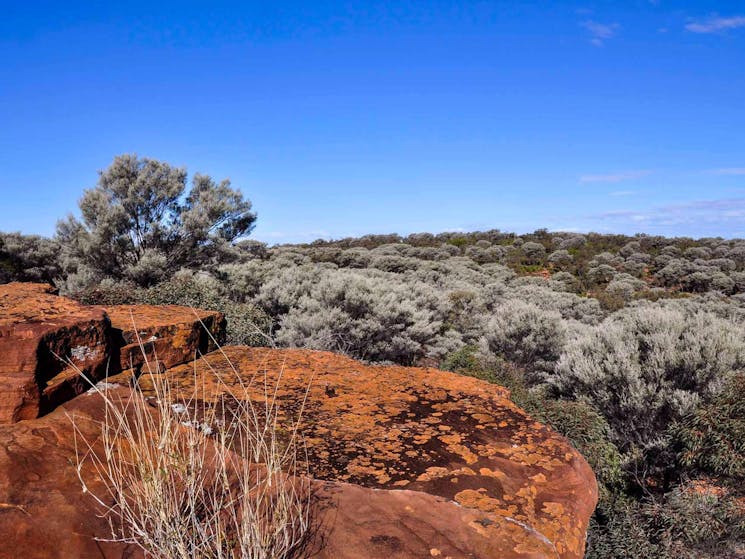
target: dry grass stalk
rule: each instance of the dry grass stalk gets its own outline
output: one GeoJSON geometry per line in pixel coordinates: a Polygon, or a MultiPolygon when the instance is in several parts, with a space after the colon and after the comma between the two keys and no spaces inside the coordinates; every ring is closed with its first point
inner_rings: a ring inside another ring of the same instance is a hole
{"type": "Polygon", "coordinates": [[[106,413],[94,440],[85,439],[79,417],[74,417],[77,472],[85,492],[91,493],[111,525],[112,540],[136,544],[150,557],[161,559],[237,559],[286,559],[302,553],[310,533],[311,489],[304,453],[305,447],[298,431],[299,416],[288,429],[281,429],[277,390],[281,377],[272,385],[264,379],[262,403],[252,400],[248,385],[231,365],[235,377],[229,385],[213,370],[219,390],[232,396],[214,399],[214,390],[208,394],[205,378],[194,366],[193,390],[188,396],[177,392],[167,374],[154,374],[141,342],[146,361],[144,375],[152,386],[153,396],[146,396],[138,384],[125,397],[120,390],[108,390],[105,384],[93,385],[92,391],[102,398],[106,413]],[[105,490],[94,494],[89,490],[85,470],[103,482],[105,490]]]}

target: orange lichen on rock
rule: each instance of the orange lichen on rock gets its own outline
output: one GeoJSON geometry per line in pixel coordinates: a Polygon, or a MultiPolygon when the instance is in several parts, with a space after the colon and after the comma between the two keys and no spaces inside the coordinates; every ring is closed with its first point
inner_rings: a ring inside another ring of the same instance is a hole
{"type": "Polygon", "coordinates": [[[289,431],[296,421],[307,445],[308,468],[329,508],[319,513],[322,518],[335,519],[321,558],[447,557],[461,559],[474,557],[579,559],[583,554],[587,525],[597,499],[597,484],[588,463],[561,436],[534,420],[510,401],[507,389],[479,380],[430,368],[371,366],[327,352],[225,346],[190,363],[194,356],[209,351],[224,330],[224,318],[218,313],[175,307],[126,306],[101,308],[83,306],[53,294],[43,285],[11,284],[0,289],[0,423],[29,419],[13,425],[0,426],[0,496],[0,538],[14,544],[22,557],[142,557],[137,550],[109,543],[105,554],[91,538],[108,536],[106,521],[97,517],[80,489],[74,470],[74,444],[68,412],[99,419],[103,410],[97,396],[83,395],[61,404],[84,389],[74,367],[67,367],[54,356],[62,355],[97,380],[111,359],[116,390],[127,391],[137,381],[143,393],[152,395],[154,377],[170,381],[175,398],[189,398],[197,381],[203,394],[200,406],[249,396],[259,408],[276,393],[281,431],[289,431]],[[156,375],[140,374],[145,360],[156,361],[163,365],[150,368],[156,375]]]}
{"type": "MultiPolygon", "coordinates": [[[[391,366],[367,366],[345,357],[326,352],[238,347],[229,347],[206,356],[195,365],[206,377],[199,382],[213,383],[215,400],[235,382],[230,362],[254,386],[257,399],[266,388],[278,384],[280,398],[290,419],[308,391],[301,424],[308,446],[310,468],[315,477],[389,489],[401,487],[455,500],[463,506],[526,524],[552,542],[561,542],[561,558],[579,558],[583,555],[585,530],[597,498],[597,485],[587,462],[560,436],[532,419],[509,400],[506,389],[471,378],[432,369],[391,366]]],[[[165,374],[188,394],[194,378],[194,364],[170,369],[165,374]]],[[[146,378],[141,386],[148,390],[146,378]]]]}

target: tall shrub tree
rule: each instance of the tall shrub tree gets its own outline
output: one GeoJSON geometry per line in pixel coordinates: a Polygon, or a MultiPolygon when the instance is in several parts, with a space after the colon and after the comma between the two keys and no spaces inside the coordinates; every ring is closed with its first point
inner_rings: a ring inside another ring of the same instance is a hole
{"type": "Polygon", "coordinates": [[[116,157],[110,167],[100,173],[96,187],[85,191],[79,203],[82,221],[70,216],[57,224],[57,239],[62,247],[62,261],[68,275],[67,290],[73,290],[107,277],[147,286],[167,278],[180,269],[210,267],[228,260],[232,241],[252,231],[256,217],[251,204],[226,178],[218,183],[207,175],[195,174],[187,193],[187,172],[161,161],[127,154],[116,157]]]}

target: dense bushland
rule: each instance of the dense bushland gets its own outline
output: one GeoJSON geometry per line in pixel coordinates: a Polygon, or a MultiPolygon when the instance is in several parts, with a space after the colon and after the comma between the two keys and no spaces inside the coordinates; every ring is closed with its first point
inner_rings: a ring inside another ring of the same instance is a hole
{"type": "Polygon", "coordinates": [[[499,232],[382,235],[273,247],[241,238],[254,224],[249,202],[225,183],[195,175],[190,194],[185,195],[186,173],[160,162],[120,157],[81,202],[82,224],[73,218],[61,223],[53,240],[9,234],[0,235],[0,281],[34,280],[55,282],[63,292],[90,303],[148,302],[185,304],[222,310],[228,318],[229,343],[269,344],[337,351],[367,361],[435,365],[509,386],[517,403],[568,437],[590,462],[601,485],[601,501],[592,524],[587,556],[595,558],[656,557],[732,557],[741,552],[745,533],[742,485],[745,469],[745,240],[707,239],[539,232],[523,235],[499,232]]]}

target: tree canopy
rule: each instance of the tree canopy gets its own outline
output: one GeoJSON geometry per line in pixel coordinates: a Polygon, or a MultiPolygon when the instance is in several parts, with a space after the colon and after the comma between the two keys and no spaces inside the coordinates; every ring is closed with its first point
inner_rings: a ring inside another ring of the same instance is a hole
{"type": "Polygon", "coordinates": [[[187,193],[187,171],[162,161],[125,154],[116,157],[107,169],[100,172],[97,186],[85,191],[79,203],[82,221],[71,215],[57,223],[57,239],[62,247],[62,263],[68,275],[68,288],[85,285],[106,277],[129,280],[143,286],[151,285],[169,277],[182,268],[209,268],[230,258],[232,242],[253,230],[256,217],[250,201],[226,179],[216,183],[209,175],[194,174],[187,193]]]}

